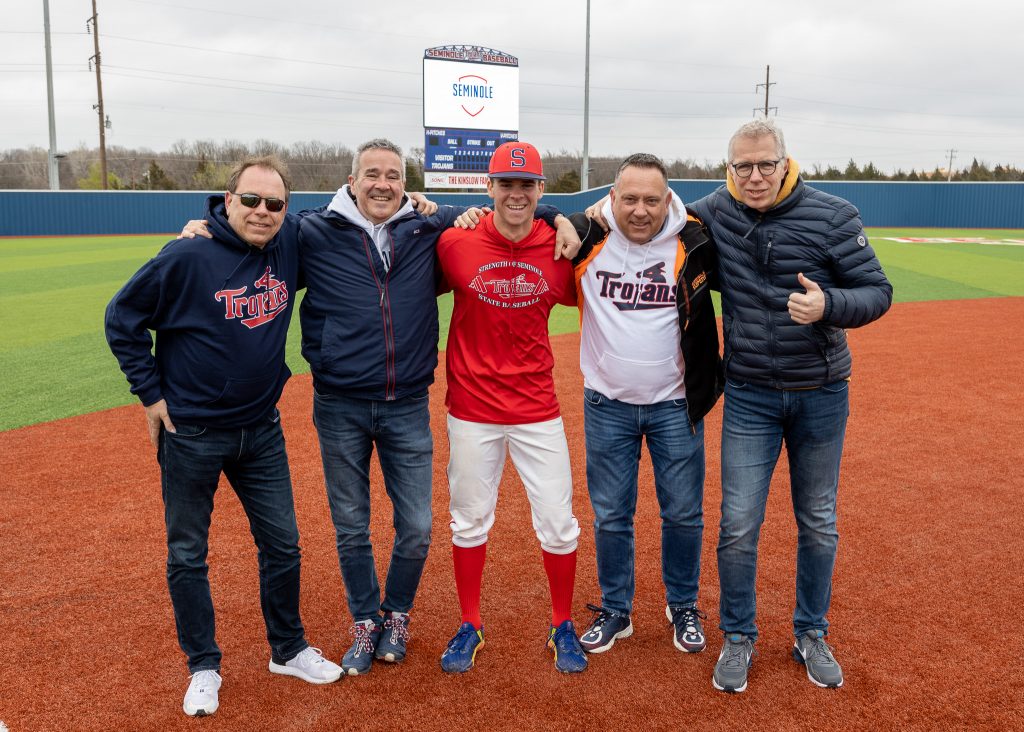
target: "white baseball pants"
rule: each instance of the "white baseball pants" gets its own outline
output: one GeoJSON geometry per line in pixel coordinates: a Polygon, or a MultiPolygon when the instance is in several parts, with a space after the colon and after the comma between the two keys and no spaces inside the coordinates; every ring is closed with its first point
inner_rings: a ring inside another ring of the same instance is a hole
{"type": "Polygon", "coordinates": [[[513,463],[525,487],[531,506],[533,527],[542,549],[553,554],[567,554],[575,551],[580,530],[572,509],[572,481],[569,454],[561,417],[546,422],[518,425],[506,425],[469,422],[448,415],[447,421],[450,455],[448,470],[451,522],[454,545],[469,549],[485,543],[494,521],[499,487],[507,454],[511,455],[513,463]]]}

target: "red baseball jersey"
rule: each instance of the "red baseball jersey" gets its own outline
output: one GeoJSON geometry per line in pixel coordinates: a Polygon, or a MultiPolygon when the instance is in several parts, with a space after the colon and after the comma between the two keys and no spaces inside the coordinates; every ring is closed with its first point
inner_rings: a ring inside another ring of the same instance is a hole
{"type": "Polygon", "coordinates": [[[529,234],[519,242],[511,242],[496,229],[492,213],[482,219],[475,230],[448,229],[439,238],[437,249],[442,275],[442,291],[454,290],[454,306],[446,353],[447,385],[446,405],[453,416],[466,421],[496,424],[525,424],[550,420],[560,416],[552,372],[554,362],[548,335],[548,316],[555,304],[577,305],[572,263],[565,259],[553,260],[555,233],[545,222],[536,219],[529,234]]]}

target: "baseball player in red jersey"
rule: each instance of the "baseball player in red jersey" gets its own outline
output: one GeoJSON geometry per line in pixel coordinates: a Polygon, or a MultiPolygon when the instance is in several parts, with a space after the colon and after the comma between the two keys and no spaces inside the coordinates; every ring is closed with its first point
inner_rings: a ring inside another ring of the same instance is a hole
{"type": "Polygon", "coordinates": [[[488,533],[492,525],[506,453],[510,453],[531,502],[533,528],[541,545],[553,606],[547,645],[554,650],[556,669],[565,672],[582,672],[588,664],[571,619],[579,525],[572,511],[572,486],[570,460],[552,376],[553,360],[547,331],[548,315],[555,304],[576,305],[576,295],[572,264],[566,259],[551,259],[555,231],[532,217],[545,186],[539,151],[525,142],[509,142],[496,149],[489,166],[488,194],[494,201],[494,212],[484,217],[474,230],[449,229],[442,234],[436,247],[442,273],[442,291],[454,290],[454,307],[446,350],[450,505],[455,576],[463,623],[440,657],[445,672],[464,672],[473,667],[477,651],[485,644],[479,602],[488,533]]]}

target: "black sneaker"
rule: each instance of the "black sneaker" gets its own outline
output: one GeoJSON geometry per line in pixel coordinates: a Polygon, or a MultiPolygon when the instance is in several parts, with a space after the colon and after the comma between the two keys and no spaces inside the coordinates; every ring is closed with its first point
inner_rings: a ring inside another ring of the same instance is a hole
{"type": "Polygon", "coordinates": [[[633,632],[630,616],[618,614],[588,603],[587,607],[595,614],[586,632],[580,637],[580,645],[589,653],[599,653],[609,650],[614,644],[616,640],[629,637],[633,632]]]}
{"type": "Polygon", "coordinates": [[[686,606],[666,606],[666,616],[673,626],[673,635],[674,645],[681,651],[691,653],[700,653],[706,646],[706,640],[701,620],[706,619],[706,615],[697,609],[695,605],[686,606]]]}
{"type": "Polygon", "coordinates": [[[748,636],[737,633],[726,633],[724,640],[723,647],[713,673],[713,685],[715,689],[731,693],[740,693],[746,690],[747,684],[748,671],[755,653],[753,642],[748,636]]]}
{"type": "Polygon", "coordinates": [[[840,666],[833,656],[833,649],[824,639],[824,632],[820,630],[810,630],[796,638],[792,654],[795,660],[805,665],[808,678],[811,682],[820,687],[827,688],[838,688],[842,686],[844,681],[843,674],[840,666]]]}

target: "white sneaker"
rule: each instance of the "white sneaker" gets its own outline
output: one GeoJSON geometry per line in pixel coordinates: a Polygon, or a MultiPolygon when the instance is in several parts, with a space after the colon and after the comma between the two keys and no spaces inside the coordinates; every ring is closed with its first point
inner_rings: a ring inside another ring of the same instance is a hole
{"type": "Polygon", "coordinates": [[[218,692],[222,682],[221,676],[214,670],[203,670],[192,674],[190,683],[185,695],[183,705],[184,712],[190,716],[203,716],[212,715],[219,707],[218,692]]]}
{"type": "Polygon", "coordinates": [[[272,658],[269,664],[269,672],[285,675],[294,676],[313,684],[324,684],[337,681],[342,674],[342,668],[338,665],[323,657],[322,652],[318,648],[308,647],[291,659],[283,664],[276,663],[272,658]]]}

